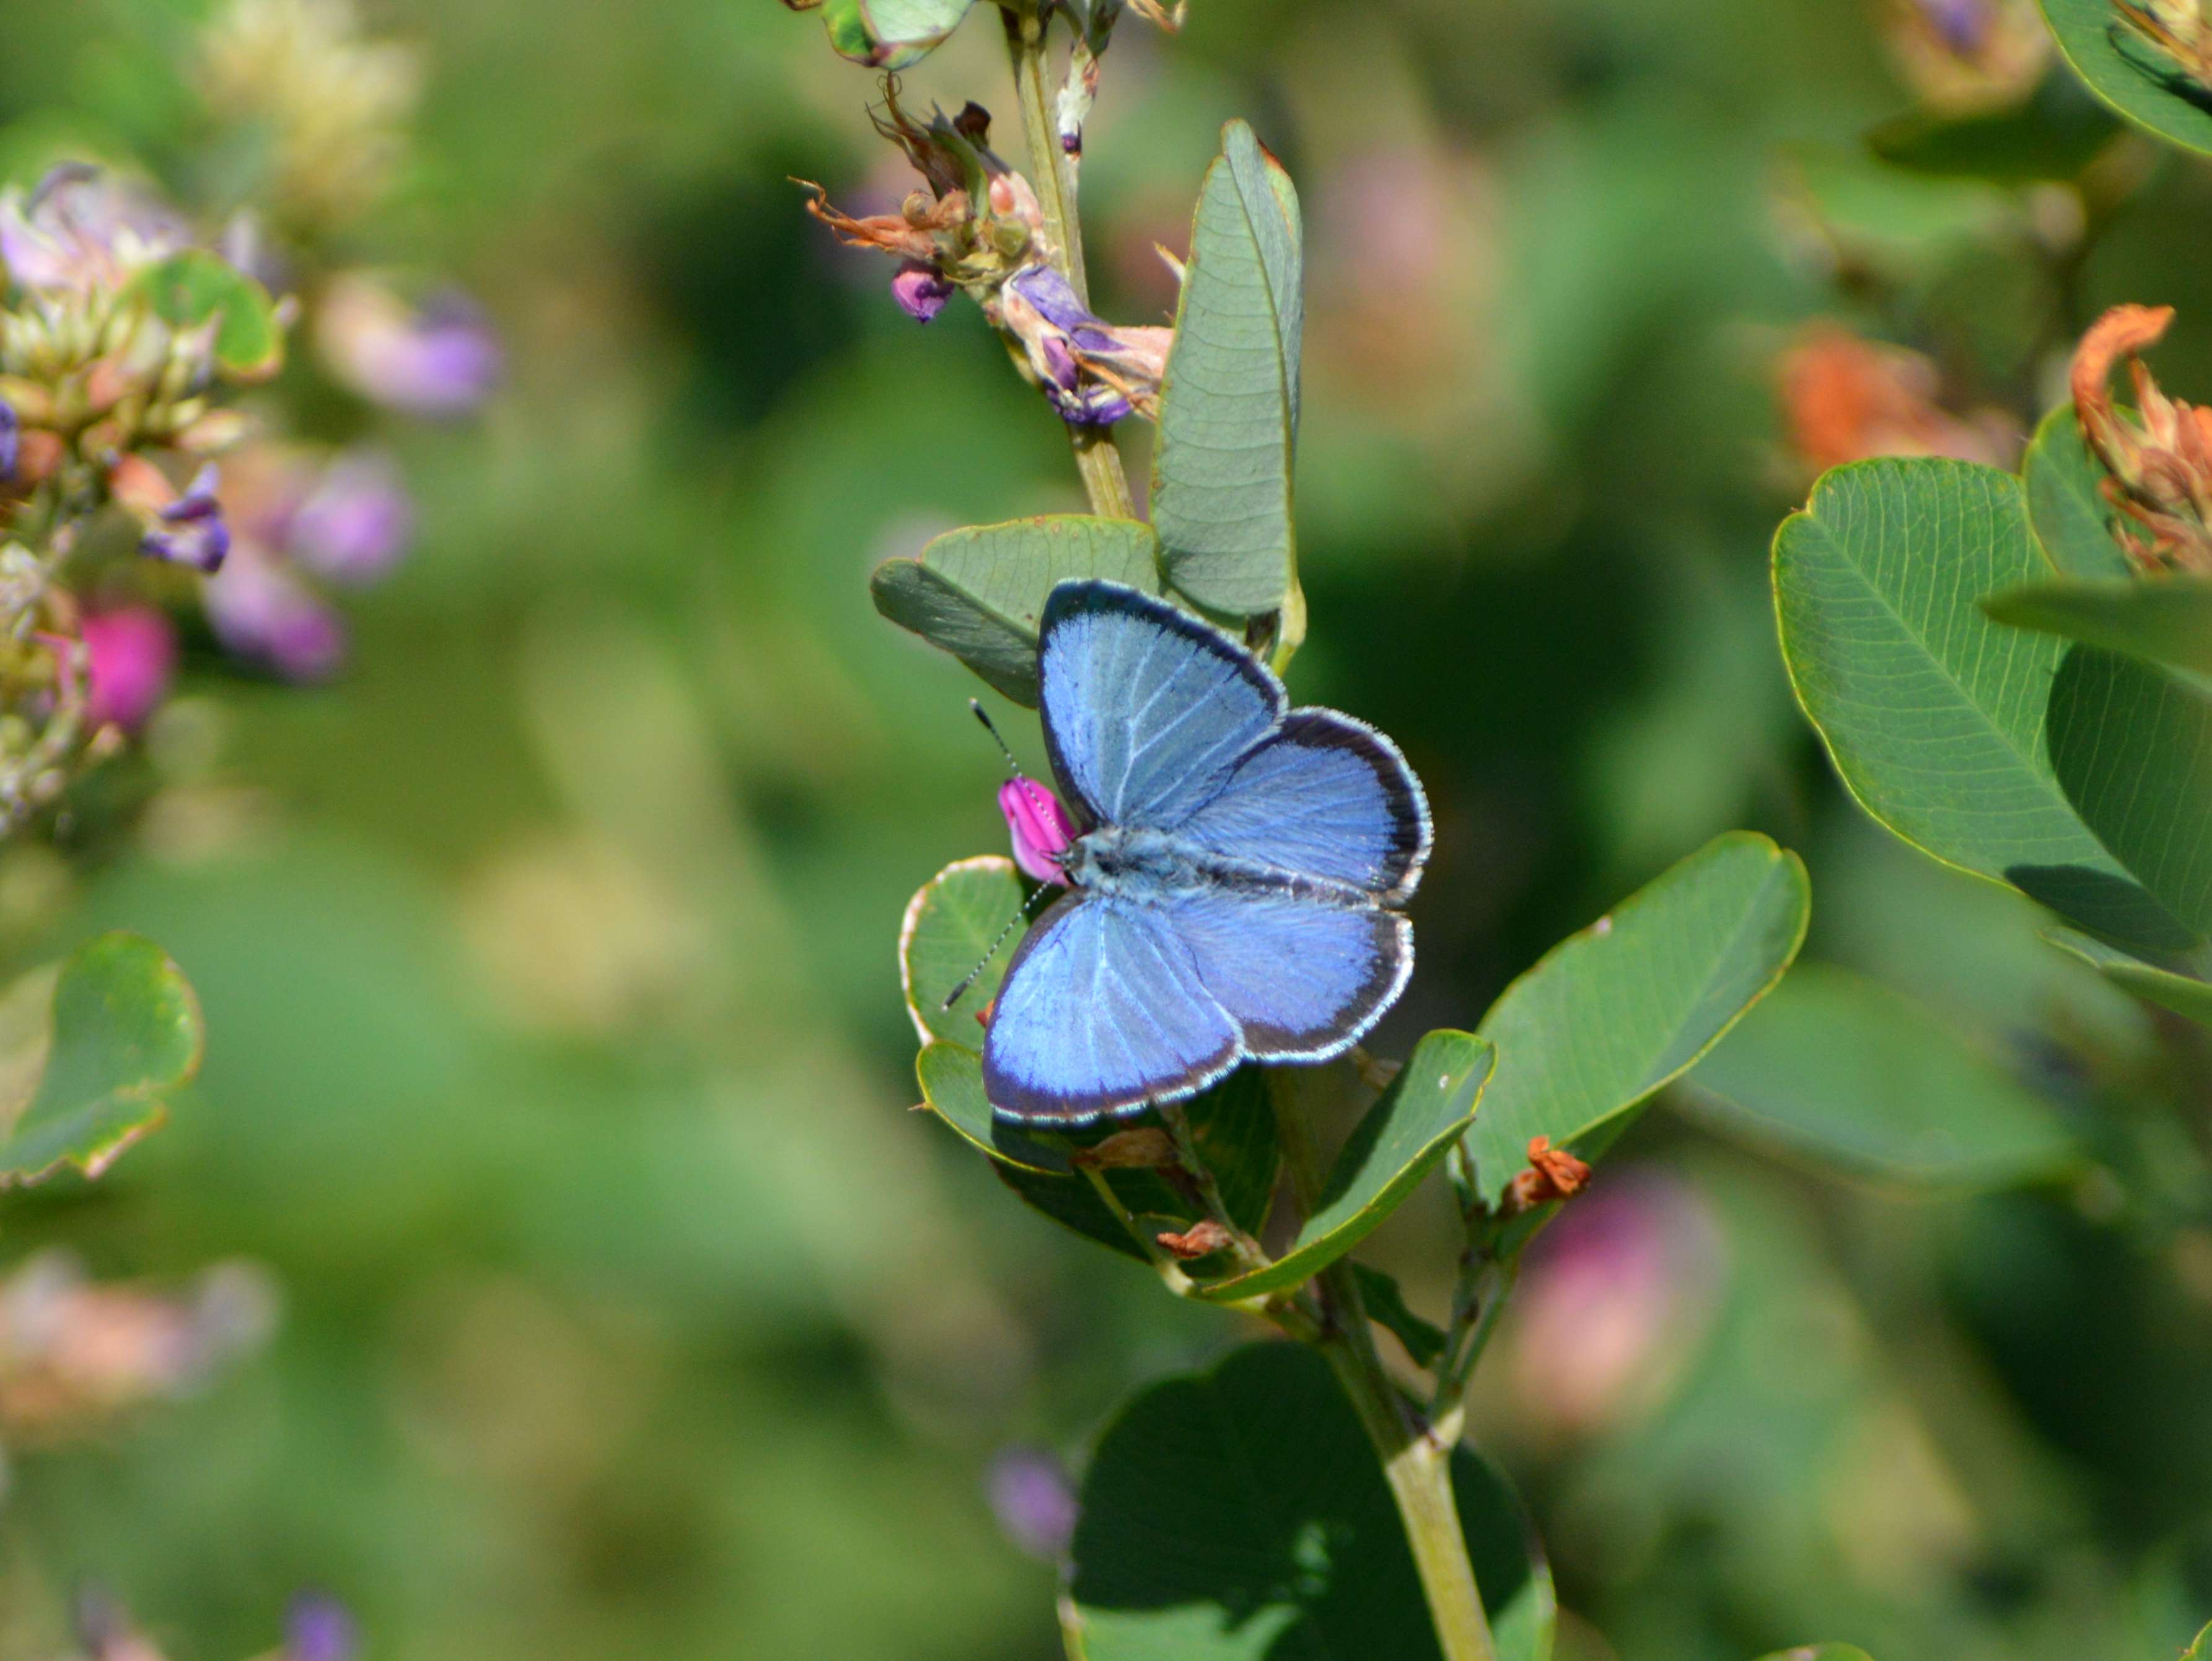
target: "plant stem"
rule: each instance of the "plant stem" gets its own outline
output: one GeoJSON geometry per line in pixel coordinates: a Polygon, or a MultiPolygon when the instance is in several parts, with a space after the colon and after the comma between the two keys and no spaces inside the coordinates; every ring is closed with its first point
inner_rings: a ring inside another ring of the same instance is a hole
{"type": "MultiPolygon", "coordinates": [[[[1046,16],[1040,8],[1027,7],[1004,11],[1017,94],[1030,160],[1032,181],[1042,210],[1048,257],[1066,278],[1080,302],[1089,304],[1075,178],[1059,140],[1047,78],[1046,16]]],[[[1137,515],[1127,476],[1109,428],[1068,427],[1077,465],[1095,514],[1130,520],[1137,515]]]]}
{"type": "MultiPolygon", "coordinates": [[[[1496,1650],[1466,1545],[1449,1474],[1453,1439],[1439,1439],[1418,1416],[1382,1366],[1350,1259],[1340,1258],[1316,1276],[1325,1316],[1319,1343],[1375,1447],[1406,1533],[1444,1661],[1496,1661],[1496,1650]]],[[[1301,1209],[1310,1217],[1322,1195],[1322,1165],[1312,1129],[1289,1073],[1277,1068],[1267,1080],[1286,1167],[1301,1209]]]]}

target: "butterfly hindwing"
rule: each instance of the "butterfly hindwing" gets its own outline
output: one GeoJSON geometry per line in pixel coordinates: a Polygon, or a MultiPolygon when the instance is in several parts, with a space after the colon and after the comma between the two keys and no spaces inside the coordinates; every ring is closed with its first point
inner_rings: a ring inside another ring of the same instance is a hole
{"type": "Polygon", "coordinates": [[[989,1021],[983,1053],[985,1094],[1001,1113],[1034,1123],[1079,1123],[1145,1103],[1192,1094],[1233,1067],[1243,1052],[1238,1028],[1201,983],[1191,956],[1163,909],[1109,896],[1071,893],[1055,903],[1024,939],[1012,962],[989,1021]]]}
{"type": "Polygon", "coordinates": [[[1091,824],[1171,828],[1212,799],[1237,763],[1274,727],[1286,704],[1280,682],[1258,661],[1203,622],[1137,590],[1104,581],[1069,581],[1054,587],[1041,618],[1041,706],[1048,749],[1057,779],[1091,824]]]}
{"type": "Polygon", "coordinates": [[[1212,888],[1180,894],[1160,909],[1167,924],[1188,951],[1207,993],[1237,1023],[1248,1055],[1260,1061],[1319,1061],[1340,1054],[1365,1034],[1401,992],[1413,964],[1411,925],[1401,915],[1372,907],[1330,905],[1288,896],[1212,888]]]}
{"type": "Polygon", "coordinates": [[[1394,903],[1412,893],[1430,849],[1431,824],[1424,793],[1391,740],[1361,722],[1328,709],[1301,708],[1243,757],[1212,798],[1176,829],[1210,852],[1342,885],[1394,903]]]}

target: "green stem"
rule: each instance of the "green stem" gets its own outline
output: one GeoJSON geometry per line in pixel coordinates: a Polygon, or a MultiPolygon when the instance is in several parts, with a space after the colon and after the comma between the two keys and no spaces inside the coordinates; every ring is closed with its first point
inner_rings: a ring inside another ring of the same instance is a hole
{"type": "MultiPolygon", "coordinates": [[[[1041,206],[1048,258],[1066,278],[1080,302],[1089,304],[1076,184],[1072,167],[1060,144],[1048,85],[1045,15],[1036,8],[1007,9],[1004,14],[1019,108],[1030,159],[1032,182],[1041,206]]],[[[1127,475],[1109,429],[1071,426],[1068,429],[1077,465],[1095,514],[1131,520],[1137,515],[1127,475]]]]}
{"type": "MultiPolygon", "coordinates": [[[[1316,1276],[1324,1317],[1319,1346],[1348,1396],[1378,1456],[1408,1540],[1443,1661],[1496,1661],[1497,1652],[1466,1545],[1449,1474],[1453,1439],[1441,1439],[1420,1421],[1382,1363],[1350,1259],[1340,1258],[1316,1276]]],[[[1296,1095],[1291,1074],[1279,1068],[1268,1074],[1269,1092],[1291,1187],[1304,1214],[1311,1215],[1322,1195],[1322,1168],[1311,1124],[1296,1095]]]]}

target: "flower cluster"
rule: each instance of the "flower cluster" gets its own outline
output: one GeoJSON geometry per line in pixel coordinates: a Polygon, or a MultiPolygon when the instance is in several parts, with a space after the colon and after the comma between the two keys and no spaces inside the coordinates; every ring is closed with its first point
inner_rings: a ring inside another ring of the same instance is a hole
{"type": "Polygon", "coordinates": [[[967,291],[1006,340],[1018,364],[1071,425],[1107,426],[1131,414],[1154,415],[1172,330],[1110,326],[1088,310],[1064,275],[1064,252],[1050,246],[1036,192],[1026,179],[1006,166],[988,147],[989,113],[971,101],[954,118],[937,111],[924,126],[899,106],[896,81],[886,78],[883,111],[873,117],[878,131],[900,147],[925,183],[908,195],[897,213],[854,217],[831,207],[818,185],[808,209],[848,244],[892,254],[901,262],[891,289],[902,308],[921,323],[933,320],[955,291],[967,291]]]}
{"type": "Polygon", "coordinates": [[[292,681],[327,677],[344,660],[346,628],[328,595],[380,579],[408,544],[414,516],[396,465],[380,446],[313,448],[283,437],[283,405],[269,384],[283,365],[289,336],[307,328],[329,379],[368,404],[414,417],[451,418],[475,410],[501,378],[501,348],[481,312],[453,291],[368,270],[330,267],[318,252],[333,230],[371,204],[392,174],[416,80],[410,54],[362,38],[349,0],[231,0],[209,24],[196,82],[216,119],[252,124],[262,138],[264,215],[240,213],[211,230],[129,170],[70,159],[0,197],[0,836],[58,801],[83,768],[123,744],[159,708],[179,657],[172,616],[198,603],[215,638],[234,658],[292,681]]]}
{"type": "Polygon", "coordinates": [[[2136,354],[2161,338],[2173,315],[2172,307],[2122,305],[2107,311],[2081,339],[2073,361],[2069,386],[2082,435],[2107,471],[2103,490],[2121,515],[2117,538],[2134,564],[2148,574],[2181,571],[2212,575],[2212,410],[2167,398],[2136,354]],[[2114,406],[2109,386],[2113,370],[2124,359],[2130,373],[2136,410],[2132,418],[2114,406]]]}

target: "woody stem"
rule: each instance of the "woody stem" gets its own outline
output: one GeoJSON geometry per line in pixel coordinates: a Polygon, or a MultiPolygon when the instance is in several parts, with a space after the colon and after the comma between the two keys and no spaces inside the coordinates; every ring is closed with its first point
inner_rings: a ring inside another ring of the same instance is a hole
{"type": "MultiPolygon", "coordinates": [[[[1338,1377],[1374,1446],[1403,1525],[1444,1661],[1497,1661],[1497,1652],[1468,1551],[1451,1480],[1450,1458],[1455,1439],[1439,1436],[1425,1423],[1383,1367],[1350,1259],[1340,1257],[1316,1277],[1324,1319],[1318,1345],[1338,1377]]],[[[1322,1165],[1312,1129],[1288,1069],[1273,1069],[1267,1080],[1286,1170],[1303,1213],[1312,1215],[1322,1192],[1322,1165]]]]}
{"type": "MultiPolygon", "coordinates": [[[[1039,7],[1006,8],[1004,15],[1019,107],[1030,155],[1031,176],[1042,210],[1048,258],[1066,279],[1080,303],[1089,303],[1075,178],[1059,140],[1048,81],[1045,10],[1039,7]]],[[[1095,514],[1130,520],[1137,515],[1128,481],[1109,429],[1071,425],[1068,429],[1076,463],[1095,514]]]]}

